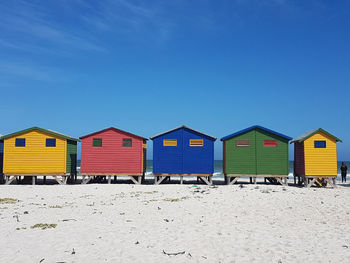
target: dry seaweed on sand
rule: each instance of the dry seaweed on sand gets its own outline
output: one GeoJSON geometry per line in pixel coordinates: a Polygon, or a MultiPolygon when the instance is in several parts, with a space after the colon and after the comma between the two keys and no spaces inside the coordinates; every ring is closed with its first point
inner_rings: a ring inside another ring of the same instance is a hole
{"type": "Polygon", "coordinates": [[[0,204],[13,204],[18,202],[18,200],[14,198],[0,198],[0,204]]]}
{"type": "Polygon", "coordinates": [[[37,224],[36,224],[32,226],[31,225],[31,229],[39,228],[44,229],[56,228],[57,224],[51,224],[43,223],[39,223],[37,224]]]}

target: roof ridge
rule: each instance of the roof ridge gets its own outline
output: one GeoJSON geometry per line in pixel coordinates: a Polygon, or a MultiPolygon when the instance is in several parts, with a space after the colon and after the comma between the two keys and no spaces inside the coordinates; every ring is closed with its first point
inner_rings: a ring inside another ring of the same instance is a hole
{"type": "Polygon", "coordinates": [[[217,138],[205,133],[199,131],[189,127],[185,125],[180,125],[182,126],[179,126],[170,130],[157,134],[149,138],[152,140],[155,138],[160,136],[174,131],[182,128],[191,130],[192,131],[196,133],[202,134],[203,135],[212,139],[216,140],[217,138]]]}
{"type": "Polygon", "coordinates": [[[328,136],[332,137],[336,142],[342,142],[342,140],[333,135],[325,130],[321,128],[320,128],[309,131],[303,134],[294,140],[290,142],[292,143],[297,142],[302,142],[306,140],[318,132],[321,132],[327,135],[328,136]]]}
{"type": "Polygon", "coordinates": [[[75,141],[79,141],[79,139],[63,134],[52,130],[42,128],[35,126],[22,130],[8,134],[1,137],[0,138],[1,139],[5,139],[28,132],[35,130],[36,130],[53,135],[66,139],[75,141]]]}
{"type": "Polygon", "coordinates": [[[292,140],[292,138],[283,134],[272,130],[259,125],[254,125],[249,127],[245,129],[243,129],[241,130],[226,136],[221,138],[221,141],[224,141],[237,136],[239,135],[255,129],[258,129],[263,130],[270,133],[274,134],[280,137],[289,140],[287,141],[292,140]]]}
{"type": "Polygon", "coordinates": [[[106,131],[112,129],[120,131],[131,135],[134,136],[147,140],[148,140],[148,139],[142,136],[137,135],[133,133],[120,129],[112,126],[113,127],[109,127],[95,132],[90,133],[86,135],[78,137],[81,139],[91,136],[98,133],[106,131]]]}

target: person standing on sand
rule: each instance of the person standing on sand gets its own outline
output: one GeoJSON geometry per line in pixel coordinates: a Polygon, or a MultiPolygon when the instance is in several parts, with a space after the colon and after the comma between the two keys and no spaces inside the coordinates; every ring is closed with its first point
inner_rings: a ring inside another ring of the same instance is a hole
{"type": "Polygon", "coordinates": [[[341,172],[342,182],[344,181],[346,184],[347,169],[347,167],[345,163],[343,161],[340,170],[341,168],[341,172]]]}

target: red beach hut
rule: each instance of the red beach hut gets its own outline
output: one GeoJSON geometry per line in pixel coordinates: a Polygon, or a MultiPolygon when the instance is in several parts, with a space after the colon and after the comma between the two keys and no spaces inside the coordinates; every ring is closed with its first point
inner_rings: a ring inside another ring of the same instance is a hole
{"type": "Polygon", "coordinates": [[[129,176],[132,181],[136,184],[140,184],[144,176],[146,169],[146,138],[112,127],[80,137],[82,145],[81,154],[81,173],[83,177],[82,183],[85,184],[90,181],[93,177],[100,176],[108,176],[108,183],[111,183],[111,176],[124,176],[129,176]]]}

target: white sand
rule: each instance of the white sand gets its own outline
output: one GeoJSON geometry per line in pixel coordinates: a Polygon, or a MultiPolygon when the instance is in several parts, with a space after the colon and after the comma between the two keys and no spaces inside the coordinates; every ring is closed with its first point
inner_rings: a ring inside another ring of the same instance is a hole
{"type": "Polygon", "coordinates": [[[137,186],[126,184],[92,184],[88,185],[35,185],[20,185],[0,186],[0,197],[19,199],[15,204],[0,203],[0,262],[208,262],[350,262],[350,186],[340,186],[336,189],[300,188],[269,185],[244,185],[243,189],[239,185],[211,187],[200,185],[196,188],[191,185],[145,185],[137,186]],[[56,228],[48,229],[34,229],[30,227],[38,223],[57,224],[56,228]],[[170,253],[185,252],[175,256],[166,255],[162,252],[170,253]]]}

